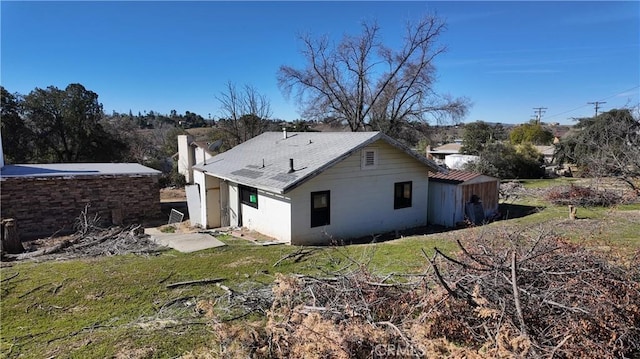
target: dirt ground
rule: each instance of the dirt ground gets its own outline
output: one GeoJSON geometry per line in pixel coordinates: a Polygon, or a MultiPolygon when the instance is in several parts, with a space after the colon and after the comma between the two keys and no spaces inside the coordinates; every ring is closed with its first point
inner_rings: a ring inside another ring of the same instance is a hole
{"type": "Polygon", "coordinates": [[[171,202],[186,201],[186,196],[184,188],[160,188],[160,202],[171,202]]]}

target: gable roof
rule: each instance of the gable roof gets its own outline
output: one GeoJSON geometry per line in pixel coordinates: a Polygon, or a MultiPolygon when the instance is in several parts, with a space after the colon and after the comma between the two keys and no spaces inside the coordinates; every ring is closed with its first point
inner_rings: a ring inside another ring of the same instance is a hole
{"type": "Polygon", "coordinates": [[[448,173],[444,173],[440,172],[436,173],[429,173],[429,181],[458,184],[470,181],[476,179],[480,177],[485,177],[489,179],[497,180],[497,178],[492,177],[483,175],[479,173],[467,171],[455,170],[449,170],[448,173]]]}
{"type": "Polygon", "coordinates": [[[194,169],[205,172],[220,178],[241,184],[283,194],[313,178],[357,151],[377,141],[382,140],[417,160],[431,171],[441,170],[436,163],[414,152],[397,141],[380,132],[300,132],[288,133],[286,140],[282,132],[266,132],[208,160],[195,166],[194,169]],[[290,159],[293,159],[294,172],[290,172],[290,159]]]}

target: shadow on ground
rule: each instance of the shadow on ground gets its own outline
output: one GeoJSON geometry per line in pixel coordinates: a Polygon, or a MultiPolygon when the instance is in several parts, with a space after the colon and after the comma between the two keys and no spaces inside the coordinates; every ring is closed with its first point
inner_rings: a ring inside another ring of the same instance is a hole
{"type": "Polygon", "coordinates": [[[503,204],[499,204],[499,210],[502,220],[512,219],[519,218],[534,214],[544,209],[546,207],[540,207],[523,205],[511,204],[501,203],[503,204]]]}
{"type": "MultiPolygon", "coordinates": [[[[329,245],[342,245],[363,244],[378,243],[398,239],[403,237],[424,235],[448,232],[470,227],[473,225],[461,224],[455,227],[448,227],[435,225],[431,225],[424,227],[418,227],[405,230],[386,233],[352,239],[344,240],[339,243],[329,243],[329,245]]],[[[512,204],[503,204],[499,204],[499,214],[491,221],[505,220],[519,218],[534,214],[544,209],[544,207],[540,207],[512,204]]]]}

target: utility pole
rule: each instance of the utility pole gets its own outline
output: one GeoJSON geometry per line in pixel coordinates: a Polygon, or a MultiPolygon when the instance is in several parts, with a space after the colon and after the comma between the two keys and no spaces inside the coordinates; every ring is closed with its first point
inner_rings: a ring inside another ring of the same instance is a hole
{"type": "Polygon", "coordinates": [[[596,101],[592,102],[588,102],[588,104],[593,104],[595,108],[595,117],[599,116],[598,115],[598,111],[600,107],[601,104],[605,104],[607,102],[605,101],[596,101]]]}
{"type": "Polygon", "coordinates": [[[547,111],[544,110],[548,109],[545,107],[537,107],[532,109],[537,113],[536,117],[537,121],[537,124],[539,124],[541,123],[541,119],[542,115],[543,114],[547,111]]]}

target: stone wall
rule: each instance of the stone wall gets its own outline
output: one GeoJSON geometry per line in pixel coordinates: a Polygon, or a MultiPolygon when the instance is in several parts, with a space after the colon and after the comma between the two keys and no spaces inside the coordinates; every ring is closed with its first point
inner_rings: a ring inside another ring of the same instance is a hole
{"type": "Polygon", "coordinates": [[[74,221],[89,203],[88,213],[92,216],[97,213],[103,223],[127,224],[140,223],[146,219],[157,218],[160,214],[160,205],[158,179],[156,175],[98,175],[94,176],[50,177],[5,177],[0,180],[0,217],[5,218],[16,218],[19,233],[22,239],[51,235],[57,231],[64,233],[73,232],[74,221]]]}

